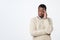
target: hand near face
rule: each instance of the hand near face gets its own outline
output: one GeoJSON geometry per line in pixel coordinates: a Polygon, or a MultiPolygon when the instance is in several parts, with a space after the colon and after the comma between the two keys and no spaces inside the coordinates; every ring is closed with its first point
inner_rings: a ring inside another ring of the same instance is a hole
{"type": "Polygon", "coordinates": [[[45,10],[44,11],[44,19],[48,18],[47,17],[47,14],[45,10]]]}

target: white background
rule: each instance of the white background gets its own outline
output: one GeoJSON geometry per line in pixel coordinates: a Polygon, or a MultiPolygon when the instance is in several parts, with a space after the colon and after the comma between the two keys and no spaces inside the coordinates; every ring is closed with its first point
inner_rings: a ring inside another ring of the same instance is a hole
{"type": "Polygon", "coordinates": [[[47,10],[48,16],[52,18],[53,22],[53,25],[54,29],[51,36],[52,38],[52,40],[60,40],[60,17],[59,19],[60,15],[60,0],[0,0],[0,40],[32,40],[32,38],[29,32],[29,23],[31,18],[37,16],[38,11],[37,13],[37,11],[38,5],[42,3],[46,5],[47,6],[47,10]]]}

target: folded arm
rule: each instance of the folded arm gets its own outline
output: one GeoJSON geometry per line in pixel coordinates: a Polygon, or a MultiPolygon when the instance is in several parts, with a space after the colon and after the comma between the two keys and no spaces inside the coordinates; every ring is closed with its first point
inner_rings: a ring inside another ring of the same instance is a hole
{"type": "Polygon", "coordinates": [[[44,26],[47,28],[38,30],[36,28],[36,24],[34,23],[36,23],[32,18],[30,25],[30,32],[32,36],[38,36],[48,34],[50,34],[52,30],[52,24],[46,19],[44,19],[44,26]]]}
{"type": "Polygon", "coordinates": [[[48,19],[44,19],[44,21],[45,31],[47,34],[51,34],[51,33],[53,30],[53,24],[51,19],[49,17],[48,19]]]}

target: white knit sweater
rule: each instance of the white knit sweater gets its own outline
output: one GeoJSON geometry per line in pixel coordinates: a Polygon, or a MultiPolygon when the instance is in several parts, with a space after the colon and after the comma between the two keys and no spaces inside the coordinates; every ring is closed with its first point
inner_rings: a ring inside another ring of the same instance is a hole
{"type": "Polygon", "coordinates": [[[37,17],[32,18],[30,24],[30,32],[33,37],[33,40],[51,40],[50,35],[53,29],[52,21],[51,18],[43,19],[45,18],[41,19],[39,16],[35,16],[37,17]]]}

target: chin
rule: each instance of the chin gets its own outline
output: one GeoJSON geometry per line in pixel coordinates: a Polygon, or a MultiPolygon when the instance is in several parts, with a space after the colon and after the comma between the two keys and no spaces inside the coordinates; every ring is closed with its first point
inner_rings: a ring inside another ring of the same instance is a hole
{"type": "Polygon", "coordinates": [[[43,15],[39,16],[39,17],[43,18],[45,16],[43,15]]]}

